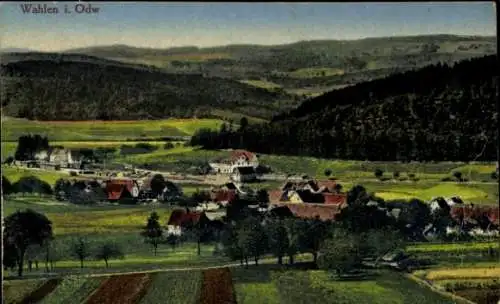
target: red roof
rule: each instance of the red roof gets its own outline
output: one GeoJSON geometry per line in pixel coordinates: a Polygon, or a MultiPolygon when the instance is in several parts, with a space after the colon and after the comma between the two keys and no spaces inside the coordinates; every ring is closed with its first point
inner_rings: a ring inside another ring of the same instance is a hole
{"type": "Polygon", "coordinates": [[[297,217],[305,219],[314,219],[318,217],[319,219],[324,221],[331,220],[335,220],[337,215],[339,214],[342,208],[338,205],[312,204],[314,203],[275,203],[274,206],[285,206],[297,217]]]}
{"type": "Polygon", "coordinates": [[[347,201],[347,196],[344,194],[324,193],[323,192],[324,202],[325,204],[342,205],[346,203],[347,201]]]}
{"type": "Polygon", "coordinates": [[[478,205],[473,206],[469,205],[461,206],[455,206],[457,205],[451,207],[451,216],[455,219],[462,216],[466,219],[479,219],[482,215],[486,215],[492,223],[497,224],[495,225],[500,225],[499,216],[499,207],[494,205],[486,205],[476,206],[478,205]]]}
{"type": "Polygon", "coordinates": [[[269,202],[271,203],[283,201],[281,199],[283,195],[283,191],[279,190],[272,190],[268,192],[269,196],[269,202]]]}
{"type": "Polygon", "coordinates": [[[333,180],[327,179],[329,180],[317,180],[316,182],[318,189],[322,187],[324,187],[331,191],[334,191],[335,187],[337,183],[333,180]]]}
{"type": "Polygon", "coordinates": [[[256,156],[254,153],[244,150],[235,150],[233,151],[232,152],[230,158],[232,161],[236,161],[237,160],[243,156],[246,160],[250,161],[256,158],[256,156]]]}
{"type": "Polygon", "coordinates": [[[204,212],[195,212],[191,211],[187,212],[186,210],[182,209],[177,209],[172,212],[168,222],[167,225],[182,226],[191,223],[195,224],[199,222],[202,217],[204,216],[204,212]]]}
{"type": "Polygon", "coordinates": [[[229,190],[221,189],[220,190],[216,190],[216,191],[211,193],[211,197],[213,201],[218,202],[230,202],[234,201],[237,197],[237,194],[235,190],[229,190]]]}
{"type": "Polygon", "coordinates": [[[113,179],[115,180],[110,180],[106,182],[106,185],[105,190],[107,194],[108,198],[108,200],[119,200],[122,196],[125,189],[132,193],[135,182],[134,180],[124,179],[113,179]]]}

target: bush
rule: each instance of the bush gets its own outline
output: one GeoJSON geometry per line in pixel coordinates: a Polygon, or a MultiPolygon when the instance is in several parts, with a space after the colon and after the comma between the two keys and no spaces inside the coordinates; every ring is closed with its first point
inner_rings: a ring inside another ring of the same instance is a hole
{"type": "Polygon", "coordinates": [[[401,181],[405,181],[408,180],[408,177],[401,177],[397,180],[401,181]]]}
{"type": "Polygon", "coordinates": [[[455,177],[457,181],[462,181],[462,173],[459,171],[455,171],[454,173],[453,171],[453,176],[455,177]]]}
{"type": "Polygon", "coordinates": [[[158,149],[157,145],[153,145],[148,143],[138,143],[135,145],[122,145],[120,148],[120,154],[123,155],[128,155],[139,154],[150,153],[158,149]]]}
{"type": "Polygon", "coordinates": [[[78,175],[76,171],[70,171],[70,176],[77,176],[78,175]]]}
{"type": "Polygon", "coordinates": [[[168,142],[164,144],[164,149],[166,149],[166,150],[174,148],[174,144],[170,142],[168,142]]]}
{"type": "Polygon", "coordinates": [[[491,173],[491,179],[496,180],[498,180],[498,173],[495,171],[491,173]]]}
{"type": "Polygon", "coordinates": [[[383,176],[384,172],[383,170],[377,168],[374,173],[375,177],[379,178],[379,179],[383,176]]]}
{"type": "Polygon", "coordinates": [[[415,178],[416,175],[413,173],[408,173],[408,177],[411,179],[415,178]]]}
{"type": "Polygon", "coordinates": [[[445,177],[440,180],[444,182],[450,182],[455,180],[451,177],[445,177]]]}
{"type": "Polygon", "coordinates": [[[400,172],[398,171],[394,171],[393,173],[393,177],[394,179],[398,179],[400,176],[400,172]]]}
{"type": "Polygon", "coordinates": [[[380,177],[379,180],[382,181],[382,182],[391,180],[391,178],[389,177],[380,177]]]}

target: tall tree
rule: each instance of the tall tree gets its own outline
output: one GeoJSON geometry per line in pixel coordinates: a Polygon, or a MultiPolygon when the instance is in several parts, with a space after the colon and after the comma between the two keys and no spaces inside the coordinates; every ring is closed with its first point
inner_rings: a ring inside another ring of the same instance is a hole
{"type": "Polygon", "coordinates": [[[91,256],[92,252],[91,251],[89,240],[84,237],[80,236],[73,240],[73,241],[70,248],[71,250],[72,255],[80,261],[80,265],[82,269],[83,268],[85,259],[86,259],[91,256]]]}
{"type": "Polygon", "coordinates": [[[276,219],[269,223],[267,230],[270,248],[273,253],[278,259],[278,264],[283,264],[283,258],[289,251],[290,245],[288,235],[288,231],[285,225],[281,219],[276,219]]]}
{"type": "Polygon", "coordinates": [[[159,216],[156,212],[152,212],[147,220],[147,224],[146,225],[141,233],[147,243],[151,244],[153,248],[154,254],[156,257],[158,245],[160,244],[163,233],[163,230],[159,222],[159,216]]]}
{"type": "Polygon", "coordinates": [[[105,242],[107,243],[100,244],[97,248],[95,257],[99,260],[103,260],[105,263],[107,268],[109,267],[108,263],[109,259],[116,258],[123,258],[124,254],[122,250],[118,244],[111,242],[105,242]]]}
{"type": "Polygon", "coordinates": [[[268,247],[268,241],[267,236],[260,222],[257,218],[253,217],[248,217],[242,222],[238,231],[238,244],[241,249],[247,266],[248,266],[248,257],[254,257],[255,262],[257,266],[260,256],[266,251],[268,247]]]}
{"type": "Polygon", "coordinates": [[[166,186],[167,185],[163,175],[159,174],[155,174],[152,178],[150,183],[151,191],[159,198],[166,186]]]}
{"type": "Polygon", "coordinates": [[[30,209],[23,211],[17,211],[4,219],[5,227],[3,233],[4,241],[15,250],[16,263],[18,267],[18,275],[22,277],[25,255],[29,247],[33,245],[42,245],[53,236],[52,223],[46,216],[30,209]]]}

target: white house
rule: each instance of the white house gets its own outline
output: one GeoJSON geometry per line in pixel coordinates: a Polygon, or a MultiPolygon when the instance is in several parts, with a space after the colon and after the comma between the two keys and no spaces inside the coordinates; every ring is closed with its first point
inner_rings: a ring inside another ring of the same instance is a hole
{"type": "Polygon", "coordinates": [[[255,181],[257,177],[256,174],[254,167],[248,166],[246,167],[235,167],[231,175],[231,180],[235,181],[236,182],[248,182],[255,181]]]}
{"type": "Polygon", "coordinates": [[[218,173],[229,174],[233,173],[235,168],[240,167],[252,167],[255,169],[259,166],[259,162],[257,156],[253,153],[248,151],[242,150],[235,150],[231,152],[231,153],[229,158],[223,159],[209,163],[210,166],[214,172],[218,173]]]}
{"type": "Polygon", "coordinates": [[[451,207],[455,205],[462,205],[465,203],[458,197],[454,197],[448,198],[436,197],[438,198],[433,198],[429,203],[429,207],[432,213],[433,213],[441,208],[439,204],[439,200],[444,200],[449,207],[451,207]]]}

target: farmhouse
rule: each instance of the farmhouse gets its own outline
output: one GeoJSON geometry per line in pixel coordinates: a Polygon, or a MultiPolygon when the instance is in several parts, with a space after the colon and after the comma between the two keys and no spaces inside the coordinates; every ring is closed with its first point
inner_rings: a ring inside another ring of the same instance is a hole
{"type": "Polygon", "coordinates": [[[273,208],[269,211],[272,216],[287,216],[292,215],[299,218],[306,219],[318,219],[322,221],[335,221],[343,206],[336,205],[314,204],[313,203],[307,204],[297,204],[282,203],[278,204],[274,204],[273,208]]]}
{"type": "Polygon", "coordinates": [[[271,204],[284,202],[293,203],[314,203],[321,204],[342,205],[347,202],[347,197],[345,193],[340,193],[339,188],[335,182],[331,180],[320,181],[314,180],[309,180],[307,181],[287,181],[279,190],[273,190],[269,192],[269,199],[271,204]]]}
{"type": "Polygon", "coordinates": [[[43,161],[48,162],[53,165],[58,165],[62,167],[80,168],[83,161],[84,157],[80,152],[76,150],[72,150],[61,148],[49,148],[48,150],[44,150],[39,152],[34,155],[35,160],[43,161]]]}
{"type": "Polygon", "coordinates": [[[215,173],[232,174],[236,167],[252,167],[255,169],[259,166],[259,162],[257,156],[253,153],[248,151],[242,150],[233,150],[228,158],[219,159],[209,163],[210,166],[215,173]]]}
{"type": "Polygon", "coordinates": [[[209,225],[210,219],[206,216],[205,212],[194,212],[187,209],[177,209],[173,211],[167,223],[167,234],[182,235],[185,231],[185,230],[194,225],[197,225],[201,227],[205,227],[209,225]]]}
{"type": "Polygon", "coordinates": [[[114,180],[109,180],[105,182],[105,191],[109,202],[124,202],[126,201],[131,202],[138,198],[139,192],[139,187],[138,183],[134,180],[130,179],[112,179],[114,180]]]}
{"type": "Polygon", "coordinates": [[[139,188],[139,197],[143,199],[158,199],[166,201],[170,201],[175,200],[181,198],[183,194],[182,190],[180,186],[170,181],[165,181],[165,187],[159,196],[155,195],[151,189],[151,185],[152,177],[148,177],[143,179],[139,182],[140,187],[139,188]]]}
{"type": "Polygon", "coordinates": [[[220,205],[225,206],[226,206],[231,203],[238,198],[238,194],[236,190],[226,189],[217,189],[219,190],[214,190],[210,193],[211,199],[214,202],[220,205]]]}
{"type": "Polygon", "coordinates": [[[256,180],[257,179],[256,172],[254,168],[255,167],[248,166],[246,167],[235,167],[231,175],[231,180],[242,183],[243,182],[251,182],[256,180]]]}

